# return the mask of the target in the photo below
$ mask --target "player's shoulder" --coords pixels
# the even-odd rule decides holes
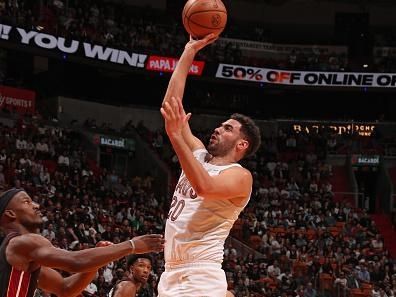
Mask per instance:
[[[131,280],[129,279],[124,279],[120,281],[117,286],[117,290],[116,292],[130,293],[134,292],[137,288],[136,284]],[[118,294],[114,295],[117,296],[117,295]]]
[[[33,248],[37,246],[46,246],[51,245],[51,244],[48,239],[38,234],[33,233],[29,233],[27,234],[23,234],[12,238],[9,242],[9,247],[14,248],[24,248],[29,247]]]
[[[235,164],[235,166],[230,167],[224,170],[223,171],[223,172],[227,172],[231,173],[232,172],[233,174],[241,176],[241,177],[252,178],[252,175],[250,171],[246,168],[245,168],[239,164]]]
[[[43,241],[48,242],[48,239],[43,236],[39,234],[33,233],[27,233],[29,234],[24,234],[19,237],[24,240],[40,241],[45,242]]]
[[[192,150],[193,155],[197,158],[201,157],[202,158],[206,161],[208,158],[209,160],[210,155],[205,147],[204,146],[202,147],[198,147]]]

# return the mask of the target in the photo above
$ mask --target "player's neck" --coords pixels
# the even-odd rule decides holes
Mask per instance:
[[[37,233],[36,231],[32,232],[34,231],[29,230],[23,226],[18,224],[11,224],[5,229],[7,230],[6,233],[17,233],[22,235],[25,234],[33,233]]]
[[[128,277],[133,284],[134,284],[136,288],[136,292],[138,292],[142,286],[142,283],[140,282],[136,279],[135,278],[133,275],[133,273],[129,273]]]
[[[131,280],[134,284],[136,289],[137,294],[138,293],[142,286],[142,283],[138,281],[134,278],[132,276]]]
[[[233,156],[211,156],[211,157],[208,162],[209,163],[213,165],[222,166],[228,165],[232,164],[237,163],[237,162]]]

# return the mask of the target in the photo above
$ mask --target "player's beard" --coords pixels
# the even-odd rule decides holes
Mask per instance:
[[[228,154],[235,146],[236,141],[230,142],[232,141],[226,142],[225,141],[221,142],[217,141],[217,138],[216,141],[208,144],[207,149],[210,154],[215,157],[218,156],[224,156]]]

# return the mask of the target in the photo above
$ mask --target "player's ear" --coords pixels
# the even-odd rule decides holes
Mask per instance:
[[[239,150],[246,150],[249,146],[249,142],[247,140],[241,139],[238,143],[237,148],[238,146]]]
[[[5,218],[9,220],[12,219],[10,220],[15,220],[16,218],[16,214],[13,210],[9,209],[8,209],[4,211],[3,216]]]

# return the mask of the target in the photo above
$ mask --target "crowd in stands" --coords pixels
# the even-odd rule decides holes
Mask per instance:
[[[14,124],[0,124],[0,131],[0,188],[5,189],[11,186],[22,187],[31,195],[33,200],[41,205],[44,223],[41,233],[52,242],[54,246],[69,250],[78,250],[93,247],[99,240],[108,240],[116,243],[141,234],[162,232],[164,219],[164,203],[155,196],[152,184],[153,180],[150,176],[142,177],[138,176],[123,180],[113,172],[103,169],[101,173],[95,175],[88,165],[87,154],[82,148],[79,134],[73,131],[55,126],[42,125],[35,119],[20,119]],[[97,277],[84,294],[88,296],[105,296],[118,279],[124,277],[125,261],[111,263],[99,271]],[[154,257],[152,281],[156,284],[163,265],[162,253]],[[157,296],[150,283],[140,296]],[[4,234],[0,233],[1,240]],[[41,296],[47,296],[43,292]]]
[[[366,211],[357,209],[350,205],[333,200],[332,185],[328,182],[332,174],[330,165],[325,162],[326,152],[349,152],[367,150],[381,150],[377,143],[353,136],[347,137],[321,133],[310,135],[285,131],[276,136],[264,138],[262,150],[245,164],[254,173],[255,183],[252,198],[233,231],[233,235],[251,246],[260,256],[252,254],[246,257],[230,244],[226,246],[224,265],[229,286],[236,296],[301,297],[330,296],[369,296],[393,297],[396,290],[396,267],[384,249],[382,239]],[[0,125],[0,187],[4,189],[10,186],[24,187],[42,207],[45,222],[41,233],[56,246],[70,250],[91,248],[100,240],[109,240],[115,243],[140,234],[162,232],[169,202],[156,195],[152,176],[126,178],[106,169],[96,175],[88,166],[88,157],[76,132],[54,126],[44,126],[35,119],[19,119],[14,126]],[[122,11],[118,6],[106,6],[100,1],[68,1],[68,8],[61,0],[54,0],[39,8],[31,1],[0,1],[0,17],[7,22],[66,37],[120,48],[155,51],[165,55],[176,55],[184,45],[186,37],[183,28],[157,16],[141,14],[131,18],[133,11]],[[319,53],[307,58],[299,52],[291,52],[282,65],[277,61],[248,61],[251,65],[281,67],[293,69],[339,70],[345,67],[346,57],[329,57]],[[97,277],[84,294],[88,296],[105,296],[111,288],[125,273],[125,261],[110,263],[100,270]],[[180,168],[163,131],[151,131],[139,124],[137,131],[177,173]],[[156,296],[156,285],[164,266],[162,253],[154,256],[152,278],[139,296]],[[214,46],[212,50],[219,61],[245,63],[239,49],[231,47],[221,48]],[[198,135],[204,140],[208,131],[199,131]],[[152,18],[163,21],[164,26],[153,23]],[[114,130],[110,125],[100,126],[110,132]],[[94,121],[88,121],[87,126],[98,126]],[[125,126],[124,133],[135,127]],[[19,3],[17,7],[9,3]],[[237,106],[239,97],[234,100]]]
[[[393,296],[396,283],[396,267],[384,247],[382,237],[365,209],[358,209],[346,202],[337,202],[333,199],[334,195],[330,181],[332,174],[332,166],[325,161],[327,153],[351,153],[359,151],[382,150],[376,141],[368,145],[365,137],[349,136],[340,136],[339,143],[334,143],[335,134],[323,132],[308,134],[281,130],[276,137],[264,137],[262,148],[254,159],[248,160],[245,165],[253,172],[255,183],[251,201],[232,230],[232,235],[249,245],[261,255],[254,258],[253,253],[242,259],[231,243],[226,248],[223,266],[226,271],[229,287],[239,296],[251,296],[257,293],[266,296]],[[169,149],[166,137],[158,131],[154,133],[140,124],[138,130],[143,139],[151,143],[154,150],[158,150],[157,144],[161,143],[161,154]],[[173,154],[167,161],[171,165],[178,161]],[[210,134],[206,131],[196,133],[203,139]]]
[[[396,31],[392,29],[390,30],[386,30],[379,32],[375,32],[374,37],[374,42],[375,46],[374,51],[374,61],[376,68],[379,72],[393,72],[396,68]]]
[[[329,182],[333,168],[325,162],[328,143],[321,135],[292,134],[286,130],[271,138],[264,138],[263,145],[256,157],[247,161],[245,165],[253,172],[255,183],[251,201],[241,216],[232,232],[233,236],[252,247],[250,255],[243,254],[230,243],[226,246],[223,266],[226,272],[229,288],[238,296],[305,296],[393,296],[396,288],[396,268],[384,247],[382,239],[366,211],[357,209],[345,203],[333,201],[332,186]],[[168,202],[156,194],[152,176],[126,178],[106,169],[96,174],[88,167],[87,156],[78,133],[52,125],[42,125],[39,119],[19,119],[9,126],[4,124],[0,125],[0,185],[4,189],[11,185],[24,187],[41,206],[45,222],[41,231],[55,246],[70,250],[75,250],[93,247],[100,240],[120,241],[140,234],[163,232]],[[105,296],[114,284],[125,273],[125,260],[109,264],[100,270],[96,278],[84,294],[88,296]],[[162,131],[150,132],[141,122],[136,128],[129,124],[122,130],[137,129],[139,133],[161,156],[166,155],[175,172],[180,169]],[[153,270],[149,283],[138,296],[156,296],[156,285],[164,266],[162,254],[154,255]],[[202,131],[197,134],[204,140],[208,131]]]
[[[375,139],[328,133],[293,133],[286,129],[271,137],[263,137],[263,147],[254,158],[248,160],[245,164],[253,173],[255,182],[251,200],[231,234],[251,247],[251,253],[247,256],[230,243],[226,245],[223,267],[226,272],[229,288],[239,297],[288,297],[351,296],[394,297],[396,290],[396,266],[385,249],[381,236],[366,211],[333,199],[333,190],[330,181],[332,166],[326,162],[326,153],[382,152],[382,148]],[[39,118],[20,118],[13,124],[0,124],[0,188],[5,189],[10,186],[24,187],[41,206],[45,221],[41,233],[56,246],[70,251],[93,247],[99,240],[109,240],[116,243],[140,234],[163,232],[169,202],[158,195],[153,185],[155,177],[148,176],[125,177],[105,169],[95,173],[89,165],[89,157],[83,147],[80,135],[72,130],[59,127],[55,124],[43,125]],[[106,5],[101,1],[68,1],[68,6],[61,0],[50,1],[41,7],[30,1],[0,1],[0,17],[6,22],[67,37],[115,47],[154,51],[167,55],[176,55],[184,45],[186,37],[183,28],[176,22],[172,23],[149,10],[142,14]],[[292,52],[280,65],[278,61],[247,61],[256,66],[276,66],[294,69],[341,70],[346,64],[346,57],[331,57],[320,54],[308,58],[297,52]],[[180,167],[163,131],[150,131],[141,123],[135,128],[130,123],[121,131],[125,133],[134,128],[173,169],[175,183]],[[83,295],[104,297],[118,280],[124,276],[126,265],[124,260],[103,267]],[[140,293],[140,297],[156,296],[156,285],[165,265],[162,253],[153,256],[153,270],[149,282]],[[219,48],[214,46],[212,50],[219,61],[245,63],[237,48]],[[100,124],[88,119],[85,126],[114,131],[110,124]],[[206,139],[209,131],[195,131],[201,139]],[[233,105],[245,99],[233,97]],[[165,25],[157,25],[151,21],[155,18]],[[37,296],[47,297],[44,291]],[[257,30],[257,34],[263,36],[262,30]],[[208,96],[208,102],[217,102]],[[264,37],[259,37],[258,41],[266,41]],[[0,241],[5,236],[0,232]]]
[[[250,284],[254,287],[258,287],[269,296],[289,296],[297,291],[299,296],[354,296],[361,293],[370,296],[378,296],[367,292],[378,291],[380,287],[391,296],[392,278],[394,271],[393,263],[383,246],[383,242],[373,222],[365,211],[356,209],[347,203],[334,201],[332,187],[329,180],[332,175],[332,166],[325,161],[331,137],[325,133],[292,135],[283,131],[271,142],[265,142],[255,161],[248,163],[256,178],[254,199],[244,212],[235,234],[264,255],[257,268],[260,274],[251,274],[257,279]]]
[[[187,37],[180,20],[164,13],[150,8],[134,7],[117,3],[111,3],[103,1],[73,1],[51,0],[36,2],[23,0],[13,1],[2,1],[0,3],[0,17],[4,23],[21,26],[28,29],[53,34],[67,38],[128,50],[148,52],[170,56],[178,56],[186,41]],[[260,67],[274,67],[284,69],[330,71],[349,71],[347,52],[340,52],[329,50],[322,50],[313,44],[308,46],[312,50],[306,51],[307,46],[301,47],[290,47],[290,51],[275,55],[272,53],[266,58],[246,54],[236,44],[226,43],[220,46],[218,42],[212,46],[209,51],[201,51],[197,58],[212,61],[248,65]],[[271,35],[263,25],[241,24],[233,24],[234,20],[229,19],[230,24],[223,33],[222,37],[248,40],[262,42],[272,42]],[[379,71],[391,70],[394,65],[394,57],[384,57],[376,60]]]

